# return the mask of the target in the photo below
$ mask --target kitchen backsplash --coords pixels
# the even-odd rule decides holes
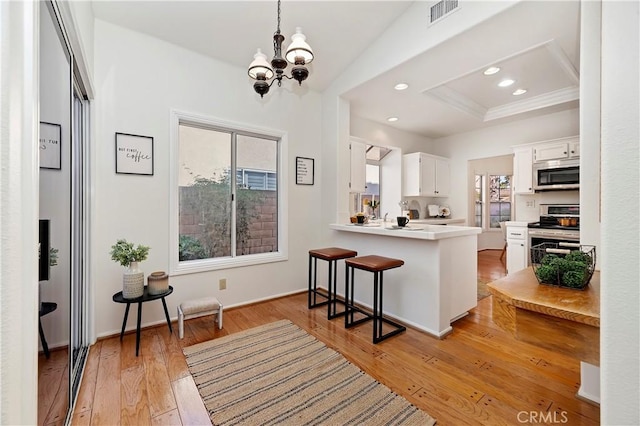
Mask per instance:
[[[409,202],[409,209],[413,209],[418,210],[420,219],[427,219],[431,217],[428,213],[428,204],[437,205],[447,207],[450,213],[449,217],[454,218],[464,218],[464,213],[456,216],[455,212],[451,211],[450,206],[448,202],[448,198],[428,197],[404,197],[405,200]]]
[[[515,195],[515,221],[534,222],[539,220],[540,212],[540,204],[579,204],[579,190],[574,191],[548,191],[527,195]]]

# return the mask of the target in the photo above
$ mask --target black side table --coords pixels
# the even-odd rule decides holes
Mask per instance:
[[[121,291],[113,295],[113,301],[117,303],[126,303],[126,308],[120,336],[120,340],[122,341],[131,303],[138,303],[136,336],[136,355],[137,357],[139,352],[140,336],[141,315],[142,309],[142,303],[159,299],[161,299],[163,304],[165,315],[170,332],[172,333],[172,328],[166,304],[165,297],[169,295],[173,292],[173,287],[169,285],[169,289],[167,292],[160,294],[148,294],[148,286],[145,286],[143,295],[137,298],[129,299],[125,299]]]
[[[50,357],[50,354],[48,346],[43,330],[40,318],[50,313],[55,311],[57,308],[57,303],[51,302],[42,302],[40,307],[39,314],[39,332],[40,338],[44,353],[47,359]]]

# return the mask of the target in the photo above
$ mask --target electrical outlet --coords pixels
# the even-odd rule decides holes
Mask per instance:
[[[225,290],[227,287],[227,282],[226,278],[223,278],[219,280],[219,289],[221,290]]]
[[[529,200],[531,201],[527,201],[526,204],[527,207],[535,207],[535,200]]]

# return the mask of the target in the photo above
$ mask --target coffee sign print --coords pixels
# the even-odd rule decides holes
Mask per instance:
[[[116,133],[116,173],[125,174],[153,175],[153,137],[142,136],[122,133]]]

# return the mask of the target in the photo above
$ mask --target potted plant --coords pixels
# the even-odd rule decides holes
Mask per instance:
[[[119,239],[111,248],[111,259],[121,264],[126,269],[123,275],[123,297],[129,299],[140,297],[144,294],[144,273],[138,269],[138,263],[147,259],[150,248],[148,246],[140,245],[135,246],[133,243],[129,243],[124,239]]]

